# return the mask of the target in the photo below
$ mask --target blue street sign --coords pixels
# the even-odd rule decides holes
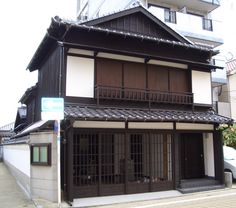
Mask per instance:
[[[63,98],[59,98],[43,97],[41,100],[41,119],[44,120],[60,120],[64,119],[64,100]]]

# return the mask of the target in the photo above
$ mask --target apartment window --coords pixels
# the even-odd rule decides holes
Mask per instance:
[[[34,165],[43,165],[47,166],[51,165],[51,144],[49,143],[45,144],[32,144],[31,147],[31,164]]]
[[[176,12],[175,11],[171,11],[170,9],[165,8],[164,11],[164,18],[165,22],[176,23]]]
[[[203,18],[203,28],[204,30],[213,31],[212,20],[210,19]]]

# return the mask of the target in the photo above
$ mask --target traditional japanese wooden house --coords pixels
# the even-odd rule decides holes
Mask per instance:
[[[34,55],[27,68],[31,71],[38,70],[39,76],[37,86],[27,90],[21,101],[27,105],[27,117],[28,125],[33,124],[31,128],[18,135],[15,139],[19,138],[27,134],[30,145],[39,147],[42,140],[45,148],[45,129],[51,133],[46,143],[53,145],[53,128],[50,124],[40,121],[41,97],[63,97],[65,101],[65,119],[61,122],[62,142],[62,179],[62,189],[66,198],[71,201],[76,198],[148,192],[179,189],[183,191],[197,184],[187,183],[191,179],[209,179],[210,183],[204,182],[201,187],[222,186],[224,180],[223,171],[223,159],[221,133],[216,129],[220,123],[231,123],[230,119],[216,114],[212,109],[211,71],[218,67],[211,64],[210,60],[217,52],[208,48],[200,47],[195,45],[149,13],[145,8],[139,6],[99,18],[82,22],[77,22],[61,19],[57,17],[53,18],[45,36]],[[48,152],[52,157],[46,165],[50,166],[55,163],[53,159],[55,148],[47,144],[45,151],[51,148]],[[42,166],[36,166],[34,151],[31,155],[31,166],[38,171],[42,170]],[[42,196],[36,187],[33,194]],[[56,199],[56,195],[50,191],[52,201]],[[38,165],[44,165],[44,160]]]

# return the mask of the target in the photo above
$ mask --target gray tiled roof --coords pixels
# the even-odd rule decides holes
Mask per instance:
[[[84,107],[70,105],[65,106],[65,118],[72,118],[82,120],[84,119],[89,120],[118,120],[141,121],[168,121],[187,122],[210,123],[214,123],[218,124],[225,123],[231,123],[232,119],[216,114],[214,111],[200,112],[187,111],[167,110],[159,110],[155,109],[149,110],[148,109],[144,110],[139,109],[109,108]]]

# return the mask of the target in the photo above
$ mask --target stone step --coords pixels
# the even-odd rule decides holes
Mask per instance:
[[[211,179],[192,179],[188,180],[181,180],[180,184],[180,188],[185,188],[200,187],[206,186],[219,185],[219,181]]]
[[[222,189],[226,187],[223,185],[211,185],[209,186],[202,186],[196,187],[186,188],[182,188],[176,189],[180,192],[184,194],[198,192],[205,191],[209,191],[211,190]]]

